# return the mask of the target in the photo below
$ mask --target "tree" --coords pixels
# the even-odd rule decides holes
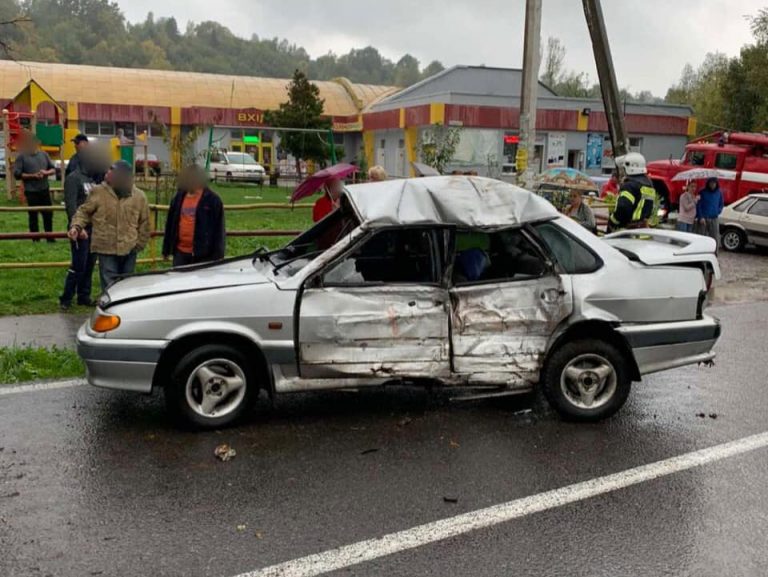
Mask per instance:
[[[310,82],[305,74],[297,69],[294,73],[293,78],[288,87],[289,97],[287,102],[281,103],[277,111],[268,111],[265,115],[266,124],[280,128],[292,128],[322,130],[330,129],[330,120],[323,118],[324,102],[319,96],[319,88]],[[301,160],[325,161],[328,156],[328,145],[325,141],[326,136],[311,132],[286,132],[282,138],[282,145],[296,160],[297,174],[301,177]]]
[[[421,76],[422,79],[425,79],[435,75],[441,72],[445,69],[442,63],[436,60],[434,60],[427,65],[422,71]]]
[[[421,77],[419,69],[419,61],[414,57],[409,54],[405,54],[396,64],[394,70],[394,82],[396,86],[407,87],[419,81]]]
[[[541,82],[554,90],[555,86],[559,83],[563,75],[564,60],[566,54],[566,50],[559,39],[555,37],[548,37],[547,42],[547,48],[546,48],[542,74],[540,78]]]
[[[459,127],[449,127],[439,124],[435,124],[431,128],[424,131],[417,144],[417,151],[420,158],[425,164],[434,168],[440,173],[444,173],[446,166],[452,161],[461,138],[461,132]]]

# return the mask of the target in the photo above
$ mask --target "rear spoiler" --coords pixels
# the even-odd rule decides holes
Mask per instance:
[[[603,238],[607,240],[616,239],[625,239],[646,240],[675,246],[674,255],[709,254],[715,254],[717,249],[717,242],[711,237],[675,231],[660,229],[632,229],[618,232],[606,235]]]

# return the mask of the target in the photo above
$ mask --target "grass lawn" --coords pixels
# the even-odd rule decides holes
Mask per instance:
[[[66,268],[0,269],[0,316],[58,312],[58,296],[63,287]],[[311,226],[311,209],[298,208],[293,210],[272,209],[228,212],[226,224],[228,230],[303,230]],[[15,262],[63,262],[69,260],[69,243],[63,239],[54,243],[23,241],[0,241],[0,263]],[[222,197],[225,205],[267,203],[286,203],[291,189],[251,185],[231,185],[219,183],[211,185]],[[251,253],[260,246],[275,248],[287,242],[290,238],[278,237],[260,237],[250,238],[239,237],[227,239],[227,256]],[[0,232],[27,231],[27,213],[0,213]],[[148,187],[145,191],[150,203],[168,203],[168,193],[157,192]],[[66,231],[66,218],[63,212],[56,212],[54,216],[54,231]],[[16,201],[6,201],[4,189],[0,187],[0,206],[16,206]],[[165,213],[159,213],[157,227],[163,230]],[[94,274],[94,298],[98,290],[98,275]],[[155,241],[158,257],[162,241],[159,237]],[[148,258],[150,251],[148,247],[139,258]],[[86,310],[73,307],[72,312],[83,312]],[[139,270],[147,270],[146,264]]]
[[[84,365],[74,350],[56,348],[18,347],[0,347],[0,383],[15,383],[36,380],[75,377],[84,375],[85,371]]]

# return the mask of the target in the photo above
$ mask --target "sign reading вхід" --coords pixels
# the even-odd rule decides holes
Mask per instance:
[[[239,124],[254,125],[263,125],[264,121],[264,112],[260,110],[241,110],[237,112],[236,119]]]

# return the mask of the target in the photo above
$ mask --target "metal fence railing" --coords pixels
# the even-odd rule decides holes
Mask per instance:
[[[158,256],[156,239],[163,236],[163,231],[157,229],[157,215],[161,212],[168,212],[168,205],[150,204],[149,208],[152,215],[150,219],[150,229],[149,258],[139,259],[140,264],[155,264],[162,261]],[[257,203],[251,204],[224,205],[225,212],[263,210],[304,210],[313,208],[311,204],[297,204],[293,205],[276,203]],[[277,230],[261,229],[259,230],[227,230],[227,237],[294,237],[304,231],[296,230]],[[67,232],[40,232],[36,233],[26,232],[1,232],[0,241],[47,239],[67,239]],[[62,268],[70,266],[70,261],[60,261],[58,262],[0,262],[0,270],[15,269]],[[62,212],[66,209],[62,206],[34,206],[4,207],[0,206],[0,213],[35,212]]]

